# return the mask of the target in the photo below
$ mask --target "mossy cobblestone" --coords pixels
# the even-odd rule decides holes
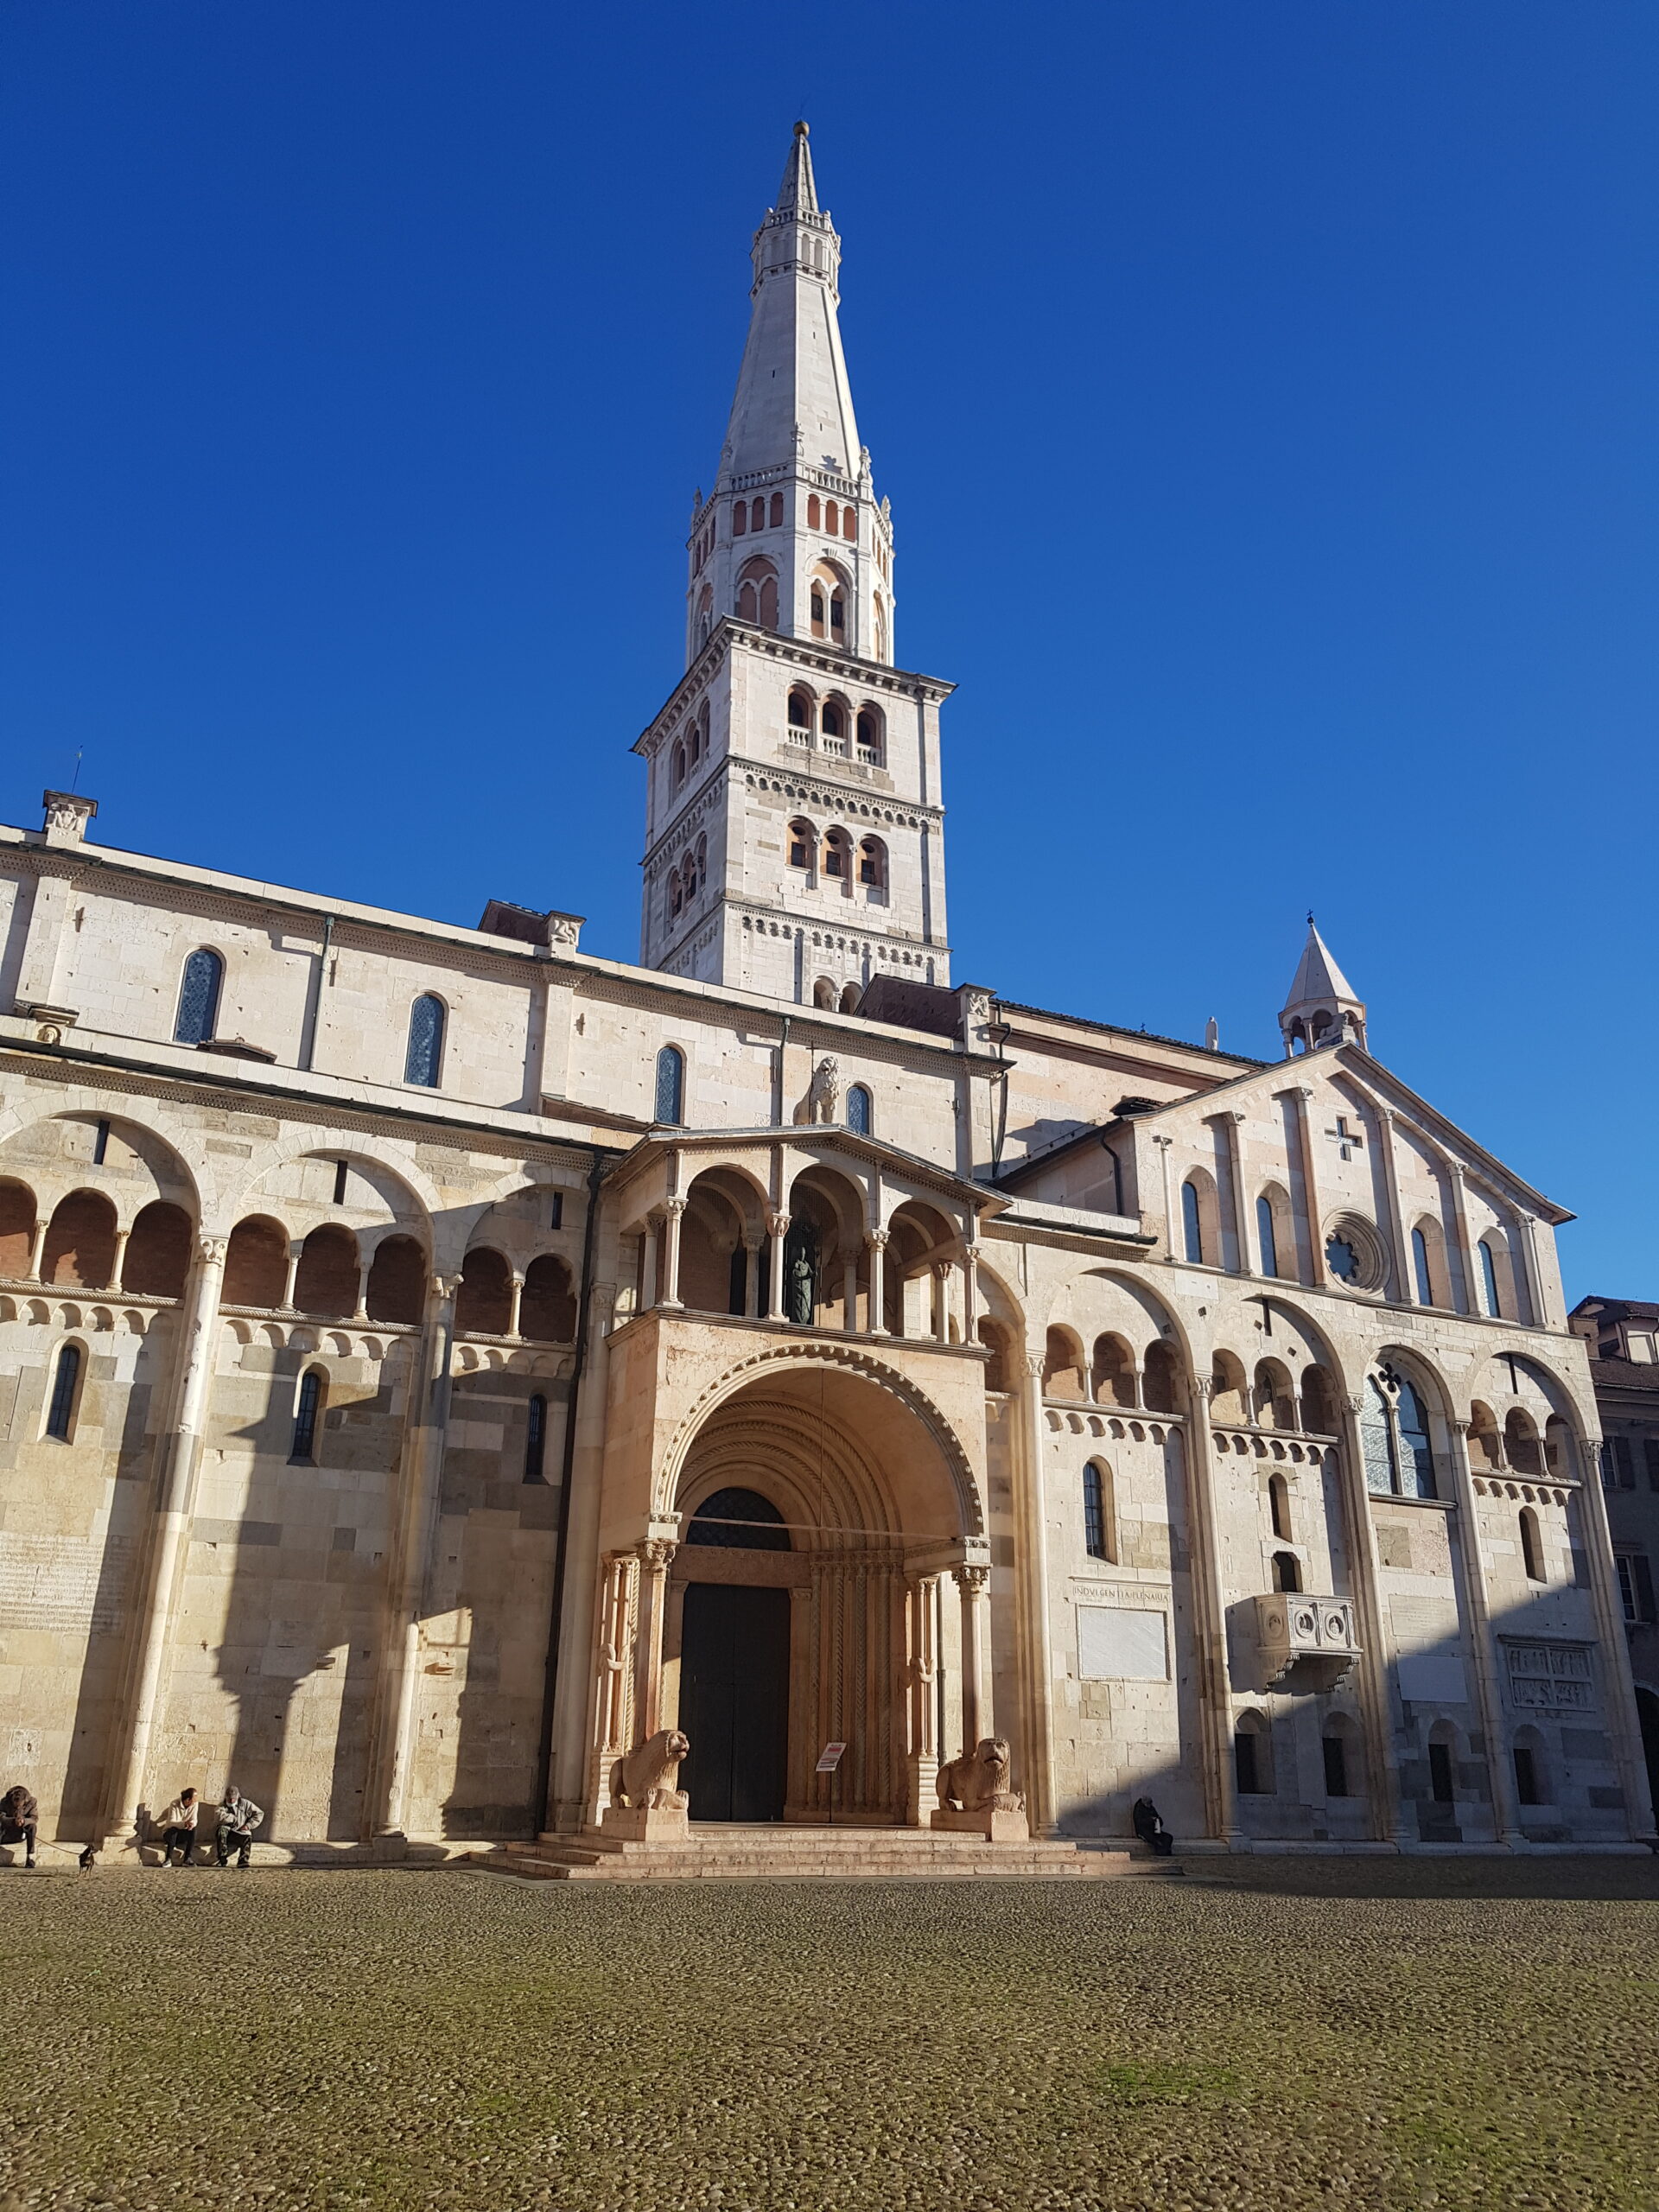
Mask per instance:
[[[1640,1861],[1544,1869],[1255,1862],[1198,1867],[1186,1883],[524,1885],[467,1872],[289,1872],[0,1878],[0,1942],[16,2012],[0,2084],[0,2212],[149,2212],[149,2207],[355,2212],[415,2206],[448,2212],[830,2212],[950,2207],[952,2212],[1170,2212],[1306,2208],[1649,2208],[1659,2201],[1659,1878]]]

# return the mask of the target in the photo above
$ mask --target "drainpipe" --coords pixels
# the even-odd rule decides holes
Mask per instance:
[[[783,1127],[785,1117],[785,1062],[791,1027],[791,1017],[786,1013],[781,1016],[781,1031],[778,1048],[777,1070],[774,1090],[773,1126]]]
[[[596,1152],[592,1155],[578,1302],[575,1349],[566,1411],[549,1642],[545,1662],[537,1770],[534,1802],[537,1834],[546,1821],[552,1758],[552,1737],[566,1573],[578,1397],[585,1360],[600,1185],[607,1164],[607,1155]]]
[[[316,974],[316,982],[308,1006],[298,1067],[308,1072],[312,1068],[322,993],[327,986],[327,976],[335,918],[329,914],[325,917],[322,943]]]

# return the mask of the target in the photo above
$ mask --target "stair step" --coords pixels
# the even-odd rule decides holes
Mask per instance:
[[[1070,1841],[1035,1839],[1025,1843],[993,1845],[980,1838],[918,1829],[845,1828],[711,1824],[683,1842],[646,1843],[595,1834],[547,1837],[472,1853],[467,1863],[474,1868],[531,1880],[601,1880],[791,1878],[968,1879],[1002,1878],[1090,1879],[1179,1875],[1182,1869],[1134,1857],[1128,1850],[1085,1851]]]

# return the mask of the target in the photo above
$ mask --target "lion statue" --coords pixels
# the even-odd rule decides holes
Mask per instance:
[[[830,1124],[835,1122],[840,1091],[839,1065],[834,1057],[825,1056],[818,1061],[811,1077],[806,1100],[806,1120],[810,1124]]]
[[[678,1767],[690,1752],[689,1738],[679,1729],[663,1729],[613,1764],[609,1789],[612,1804],[632,1809],[684,1809],[690,1802],[687,1793],[676,1788]]]
[[[964,1812],[995,1811],[1020,1812],[1025,1809],[1024,1796],[1008,1789],[1009,1747],[1004,1739],[987,1738],[981,1740],[973,1751],[940,1767],[936,1781],[941,1808],[960,1808]]]

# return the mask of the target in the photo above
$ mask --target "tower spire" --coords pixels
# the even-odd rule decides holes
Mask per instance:
[[[804,120],[796,122],[792,143],[778,195],[775,212],[780,213],[798,212],[816,214],[819,212],[809,143],[809,127]]]
[[[1311,911],[1307,917],[1307,935],[1287,1000],[1278,1018],[1287,1056],[1347,1041],[1365,1045],[1367,1008],[1351,986],[1320,936]]]

